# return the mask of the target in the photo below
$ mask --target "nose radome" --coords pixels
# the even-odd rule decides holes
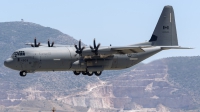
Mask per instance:
[[[8,58],[8,59],[4,61],[4,65],[7,67],[11,67],[12,65],[13,58],[12,60],[12,58]]]

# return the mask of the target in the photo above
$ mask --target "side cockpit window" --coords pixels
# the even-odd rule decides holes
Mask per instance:
[[[12,55],[12,57],[17,57],[18,53],[19,52],[14,52]]]

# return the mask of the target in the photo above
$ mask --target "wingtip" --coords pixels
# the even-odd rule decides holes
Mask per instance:
[[[193,49],[195,48],[189,47],[185,47],[179,46],[180,48],[187,49]]]

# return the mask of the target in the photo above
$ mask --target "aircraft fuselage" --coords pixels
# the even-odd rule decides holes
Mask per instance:
[[[80,72],[88,70],[89,71],[96,71],[111,70],[115,70],[127,68],[132,66],[136,64],[154,54],[160,51],[160,47],[148,48],[144,48],[145,52],[143,53],[122,54],[117,54],[110,56],[102,58],[98,56],[91,58],[84,59],[79,56],[75,51],[75,47],[33,47],[31,48],[24,48],[16,50],[10,58],[5,61],[5,65],[15,70],[30,72],[43,71],[80,71]],[[15,55],[18,53],[20,55]]]

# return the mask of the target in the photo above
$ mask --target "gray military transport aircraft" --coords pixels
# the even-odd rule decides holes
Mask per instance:
[[[141,43],[125,46],[100,46],[100,44],[96,45],[95,38],[93,42],[93,47],[89,46],[81,47],[81,39],[77,45],[72,46],[68,45],[57,45],[48,41],[48,44],[41,44],[36,42],[36,38],[33,43],[26,43],[32,47],[19,49],[14,52],[11,57],[7,59],[4,63],[5,66],[10,68],[16,70],[20,71],[20,76],[26,76],[27,73],[32,73],[42,71],[73,71],[75,75],[79,75],[81,73],[84,75],[92,76],[94,73],[96,76],[100,76],[103,70],[115,70],[124,69],[132,66],[157,53],[163,50],[174,49],[191,49],[186,47],[180,47],[178,44],[176,29],[174,13],[172,6],[165,6],[163,10],[153,33],[149,41],[147,42]]]

